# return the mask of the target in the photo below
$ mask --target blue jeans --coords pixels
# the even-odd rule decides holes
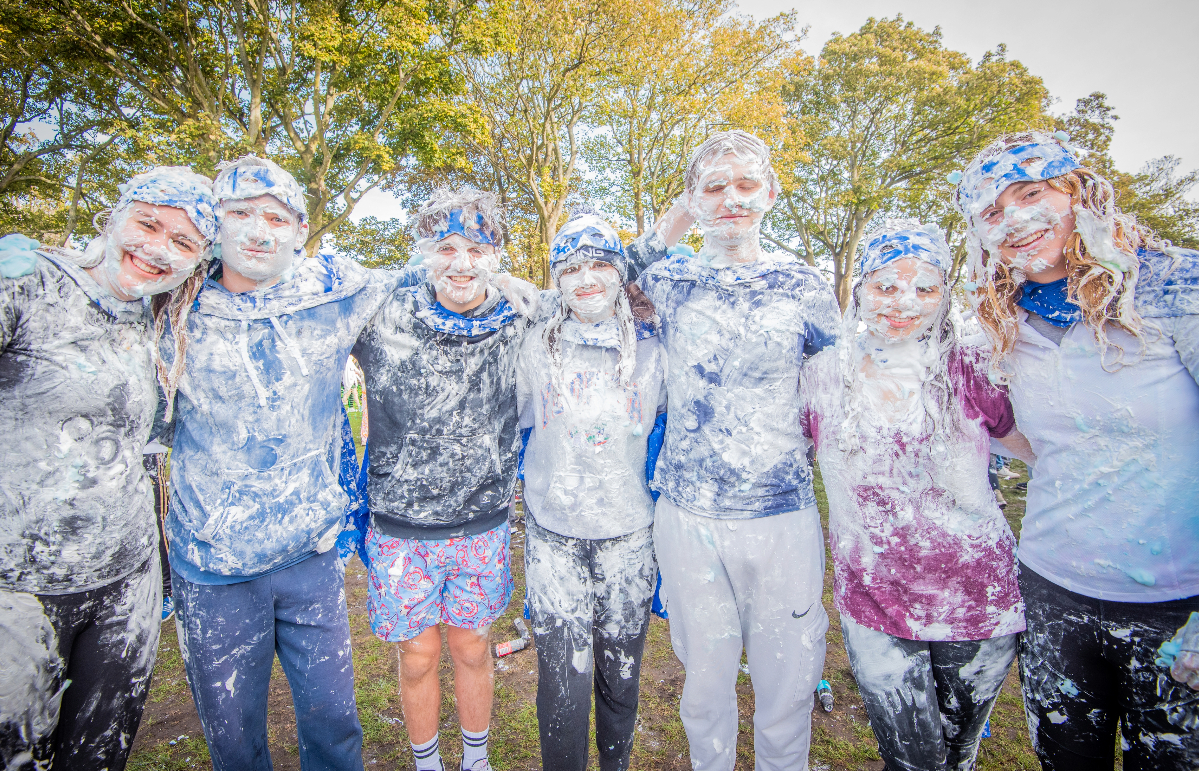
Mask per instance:
[[[173,572],[178,637],[193,695],[215,771],[271,771],[267,732],[268,685],[276,652],[290,686],[296,715],[301,767],[305,771],[361,771],[363,735],[357,712],[343,574],[335,549],[251,581],[225,585],[194,584]]]

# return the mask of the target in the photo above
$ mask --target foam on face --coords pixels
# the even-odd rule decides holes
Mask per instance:
[[[695,188],[691,193],[691,205],[705,239],[705,251],[714,257],[721,253],[735,261],[742,261],[755,258],[759,250],[758,240],[761,220],[772,204],[768,161],[761,158],[746,159],[732,153],[711,156],[699,163]]]
[[[923,336],[936,319],[947,296],[941,271],[931,264],[910,257],[891,263],[871,273],[865,280],[862,295],[861,317],[870,332],[884,342]],[[897,327],[893,323],[902,323],[913,320],[909,325]]]
[[[979,218],[974,218],[975,230],[984,250],[992,254],[997,254],[1001,244],[1016,244],[1043,231],[1053,231],[1056,236],[1061,231],[1063,215],[1068,212],[1058,210],[1049,200],[1043,200],[1025,207],[1013,204],[1004,209],[1002,218],[993,223],[988,223]],[[1018,253],[1008,261],[1012,267],[1027,274],[1035,274],[1051,268],[1059,255],[1044,254],[1044,247]]]
[[[221,201],[222,217],[220,235],[222,261],[236,272],[249,279],[260,283],[290,276],[296,259],[303,248],[307,233],[307,228],[296,213],[272,195],[265,195],[250,199]]]
[[[578,319],[586,323],[594,323],[613,315],[620,286],[620,277],[618,272],[606,263],[594,261],[586,262],[580,270],[563,274],[557,279],[564,301]],[[590,294],[580,297],[577,292],[601,288],[601,292]]]
[[[458,304],[468,304],[484,293],[493,273],[499,272],[499,258],[492,246],[473,242],[457,234],[452,234],[441,240],[425,239],[418,241],[417,248],[423,256],[436,291],[452,302]],[[468,282],[455,282],[452,277],[468,277]]]
[[[100,285],[120,299],[135,299],[169,291],[183,283],[199,263],[206,251],[206,243],[183,209],[134,201],[129,205],[113,212],[106,223],[104,234],[90,242],[85,252],[85,263],[99,263],[90,272]],[[131,255],[132,266],[125,262],[125,254]]]

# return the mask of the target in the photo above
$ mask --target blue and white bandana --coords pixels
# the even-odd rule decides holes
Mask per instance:
[[[862,260],[860,274],[864,276],[895,260],[907,257],[914,257],[937,267],[947,276],[953,267],[953,257],[942,230],[935,225],[900,221],[888,220],[880,231],[867,242]]]
[[[1052,135],[1029,131],[1027,143],[1006,147],[1003,139],[997,140],[977,155],[964,172],[956,172],[949,177],[951,182],[958,182],[954,198],[955,207],[969,220],[991,206],[1008,186],[1015,183],[1041,181],[1064,175],[1082,166],[1075,151],[1064,144],[1067,136],[1062,132]]]
[[[1053,282],[1042,284],[1029,282],[1021,286],[1021,294],[1015,302],[1018,306],[1037,314],[1053,325],[1062,328],[1067,328],[1081,319],[1080,307],[1068,299],[1067,278],[1062,278]]]
[[[627,260],[621,239],[612,226],[602,218],[592,212],[573,216],[559,231],[551,244],[549,257],[551,273],[555,278],[569,265],[588,260],[598,260],[611,264],[621,273],[622,282],[627,276]]]
[[[219,201],[252,199],[264,195],[271,195],[297,213],[302,221],[308,221],[307,204],[303,189],[293,175],[272,161],[251,154],[222,165],[213,185],[215,195]]]
[[[435,241],[440,241],[452,234],[458,234],[473,242],[495,246],[501,235],[486,229],[484,215],[477,211],[475,215],[475,223],[469,227],[463,222],[463,209],[454,209],[449,214],[445,228],[435,232],[430,240]]]
[[[210,243],[214,241],[220,228],[216,213],[217,199],[213,192],[213,182],[209,178],[194,172],[187,166],[159,166],[147,172],[133,176],[128,182],[118,187],[122,195],[113,208],[116,212],[127,207],[135,201],[156,205],[175,207],[184,210],[201,235]]]

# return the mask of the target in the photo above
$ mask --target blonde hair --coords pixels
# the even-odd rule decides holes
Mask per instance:
[[[166,400],[165,421],[172,420],[175,397],[184,371],[188,344],[187,317],[208,275],[210,260],[203,260],[183,284],[167,293],[154,295],[151,300],[151,308],[154,320],[154,354],[157,376]],[[172,363],[169,367],[161,354],[161,340],[169,322],[174,342],[174,354]]]
[[[1093,331],[1104,369],[1108,369],[1107,351],[1111,348],[1118,350],[1111,372],[1125,364],[1123,348],[1107,339],[1106,325],[1112,323],[1134,336],[1139,344],[1138,357],[1143,355],[1146,342],[1145,323],[1134,307],[1135,288],[1139,274],[1139,260],[1133,258],[1124,272],[1100,263],[1090,253],[1077,227],[1068,237],[1064,250],[1066,265],[1068,299],[1079,306],[1083,323]],[[1018,335],[1017,300],[1027,277],[984,250],[975,270],[984,274],[972,276],[977,285],[972,297],[980,322],[993,347],[992,374],[1004,382],[1008,377],[1001,365],[1014,349]],[[1110,223],[1115,248],[1132,256],[1140,249],[1163,250],[1171,245],[1114,204],[1115,192],[1109,181],[1083,166],[1062,175],[1046,180],[1047,184],[1070,197],[1071,207],[1080,205],[1101,220]],[[1017,137],[1007,139],[1007,147],[1021,144]]]

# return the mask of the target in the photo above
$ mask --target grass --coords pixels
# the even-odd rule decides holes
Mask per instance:
[[[357,558],[347,567],[346,584],[356,680],[355,691],[364,734],[364,762],[367,769],[412,769],[413,762],[400,708],[395,647],[372,636],[366,614],[366,572]],[[151,693],[129,765],[134,771],[170,771],[210,767],[207,751],[187,686],[172,621],[165,623]],[[648,632],[641,677],[641,701],[631,768],[678,771],[690,768],[686,737],[678,713],[684,674],[670,647],[668,622],[654,617]],[[824,676],[833,686],[836,703],[833,713],[814,712],[811,766],[815,771],[880,771],[882,763],[845,654],[837,614],[831,611]],[[496,662],[496,684],[490,744],[491,761],[496,771],[532,770],[541,768],[536,713],[536,656],[530,648]],[[983,740],[978,766],[979,771],[1033,771],[1039,768],[1029,742],[1014,666],[991,717],[992,738]],[[270,742],[274,766],[282,771],[299,768],[294,716],[288,688],[276,661],[268,705]],[[461,752],[448,651],[443,648],[441,725],[442,755],[448,770],[460,767]],[[522,527],[513,531],[512,565],[516,588],[511,605],[492,630],[492,643],[516,637],[512,621],[521,614],[524,585]],[[753,695],[747,676],[740,675],[737,687],[741,717],[736,770],[753,770],[752,732]],[[1024,492],[1014,485],[1027,477],[1022,464],[1013,464],[1021,479],[1000,481],[1008,506],[1005,513],[1017,535],[1024,509]],[[816,492],[826,533],[828,509],[822,481],[817,473]],[[832,559],[828,554],[824,602],[832,610]],[[357,437],[360,413],[351,413],[351,421]],[[588,768],[599,769],[594,751]]]

